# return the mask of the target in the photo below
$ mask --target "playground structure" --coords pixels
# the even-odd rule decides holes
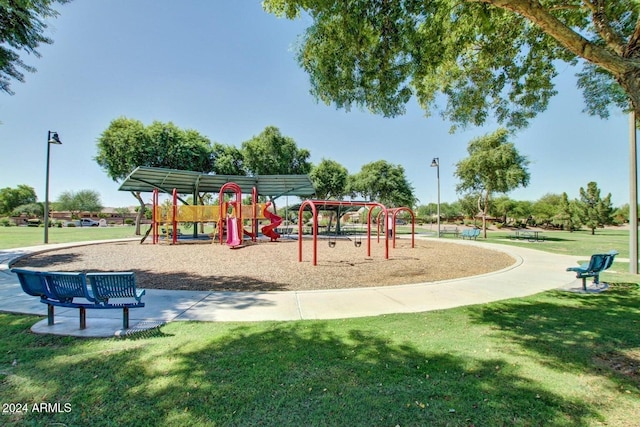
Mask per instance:
[[[191,171],[139,166],[122,183],[119,190],[137,193],[148,192],[153,193],[153,220],[152,227],[154,244],[159,243],[160,227],[164,224],[166,240],[176,244],[178,239],[178,226],[179,222],[200,223],[208,222],[215,224],[214,241],[216,231],[221,244],[225,242],[223,235],[226,229],[226,242],[232,247],[240,246],[246,234],[255,242],[258,232],[258,220],[270,220],[269,224],[261,228],[262,233],[273,241],[280,237],[275,229],[281,224],[281,218],[269,212],[267,203],[263,204],[257,203],[257,196],[269,196],[275,198],[286,195],[307,197],[315,193],[315,189],[308,175],[279,175],[245,176],[215,175]],[[368,208],[367,225],[367,256],[371,256],[371,232],[373,220],[372,215],[373,209],[380,208],[376,219],[378,244],[384,228],[385,259],[389,259],[389,239],[395,248],[395,228],[397,214],[403,211],[409,212],[411,216],[411,247],[415,248],[415,217],[411,209],[405,207],[388,209],[382,203],[370,202],[323,200],[306,200],[300,205],[298,227],[299,261],[302,261],[303,224],[302,217],[303,212],[307,207],[312,211],[313,225],[311,232],[313,241],[313,265],[317,265],[318,206],[357,207],[364,207]],[[219,193],[218,205],[190,205],[180,198],[178,194],[192,194],[195,201],[201,193]],[[158,197],[160,191],[172,195],[172,202],[169,209],[160,208]],[[242,205],[242,188],[251,188],[252,200],[250,205]],[[235,197],[232,201],[224,202],[224,196],[226,192],[234,193]],[[251,221],[251,231],[244,230],[244,221]],[[197,226],[194,226],[194,237],[197,237]],[[357,240],[353,242],[359,247],[361,241]],[[178,199],[184,204],[178,206]]]
[[[257,196],[277,198],[284,195],[301,196],[308,196],[315,193],[315,189],[308,175],[273,175],[247,176],[212,174],[184,170],[139,166],[128,175],[120,186],[118,190],[136,193],[153,193],[152,207],[153,222],[147,234],[153,233],[153,243],[159,243],[160,229],[164,224],[166,240],[177,244],[179,232],[177,227],[180,222],[197,223],[214,223],[217,234],[222,235],[221,231],[233,227],[232,234],[236,231],[236,236],[226,236],[231,243],[242,241],[244,235],[249,234],[254,241],[257,235],[258,220],[269,219],[270,224],[262,228],[263,234],[273,240],[277,238],[275,229],[279,224],[280,218],[268,211],[268,204],[257,204]],[[190,194],[196,201],[202,193],[219,194],[218,205],[190,205],[178,195]],[[160,192],[172,195],[171,207],[167,209],[161,208],[158,200]],[[252,188],[252,205],[242,205],[241,199],[242,189]],[[236,196],[232,202],[223,202],[223,194],[232,191]],[[244,220],[253,220],[251,231],[245,233],[243,225]],[[195,226],[193,236],[198,237]],[[178,206],[178,200],[183,204]]]
[[[268,211],[269,203],[258,203],[257,191],[255,187],[252,188],[252,203],[248,205],[242,205],[242,191],[239,185],[233,182],[226,182],[220,189],[217,205],[178,205],[178,192],[175,187],[172,192],[172,202],[170,206],[163,206],[159,204],[159,189],[153,189],[152,208],[152,241],[154,245],[160,242],[160,230],[164,229],[165,240],[174,244],[178,243],[179,230],[178,225],[182,222],[194,223],[194,235],[197,235],[197,224],[205,222],[214,224],[213,243],[217,232],[220,244],[225,243],[231,247],[236,247],[242,245],[245,234],[255,243],[258,235],[258,224],[260,220],[270,220],[269,224],[261,228],[262,234],[269,237],[271,241],[275,241],[281,236],[274,230],[281,224],[282,218]],[[232,192],[235,198],[230,201],[224,201],[226,192]],[[244,225],[245,220],[251,220],[251,231],[245,230]],[[223,238],[226,233],[226,242]]]
[[[396,221],[398,213],[403,212],[408,212],[411,217],[411,247],[415,248],[415,216],[412,210],[407,207],[393,208],[389,209],[381,203],[373,202],[347,201],[326,200],[306,200],[300,205],[298,217],[298,261],[302,263],[303,238],[303,221],[301,220],[303,213],[308,206],[312,213],[312,243],[313,247],[312,264],[316,266],[317,262],[318,220],[318,207],[334,206],[338,207],[338,213],[340,207],[364,207],[368,209],[367,218],[367,256],[371,256],[371,242],[372,214],[375,208],[380,208],[376,218],[377,228],[377,239],[379,244],[380,236],[384,235],[385,253],[385,259],[389,259],[389,241],[391,236],[393,249],[396,245]],[[355,245],[359,246],[360,241],[354,240]],[[332,247],[332,240],[328,244]],[[336,224],[336,231],[338,228],[338,224]],[[337,221],[340,221],[339,214]]]

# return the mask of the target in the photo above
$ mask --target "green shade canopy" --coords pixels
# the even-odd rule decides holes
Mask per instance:
[[[210,193],[217,193],[225,183],[233,182],[240,186],[244,194],[250,194],[254,186],[257,190],[258,195],[276,197],[284,195],[309,196],[315,193],[315,189],[308,175],[273,175],[251,176],[227,175],[212,175],[191,171],[139,166],[123,182],[118,190],[122,191],[151,192],[156,189],[170,194],[174,188],[181,194]]]

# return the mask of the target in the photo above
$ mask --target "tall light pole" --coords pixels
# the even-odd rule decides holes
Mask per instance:
[[[638,196],[637,181],[638,177],[637,170],[637,136],[636,118],[634,110],[632,109],[629,116],[630,153],[630,206],[629,219],[630,231],[629,272],[633,274],[638,274]]]
[[[439,159],[437,156],[435,159],[434,157],[430,166],[432,167],[436,167],[437,173],[437,230],[438,234],[437,235],[439,239],[440,237],[440,188],[439,165]]]
[[[46,174],[45,195],[44,220],[44,243],[47,244],[48,242],[49,220],[49,178],[50,156],[50,147],[52,143],[58,145],[62,144],[60,140],[57,132],[53,131],[48,131],[47,144]]]

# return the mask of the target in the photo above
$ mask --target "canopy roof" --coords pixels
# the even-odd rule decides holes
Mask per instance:
[[[257,188],[258,195],[277,197],[284,195],[309,196],[315,193],[315,189],[308,175],[273,175],[251,176],[227,175],[213,175],[190,171],[140,166],[135,169],[123,182],[119,188],[120,191],[130,191],[151,192],[155,189],[168,193],[172,192],[174,188],[181,194],[208,193],[214,193],[219,192],[222,186],[229,182],[235,182],[245,194],[251,193],[253,187]]]

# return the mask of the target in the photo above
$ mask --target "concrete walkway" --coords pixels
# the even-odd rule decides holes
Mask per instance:
[[[286,321],[306,319],[331,319],[370,316],[394,313],[408,313],[444,309],[530,295],[552,289],[581,289],[581,281],[565,270],[577,263],[579,257],[552,254],[532,249],[545,243],[531,243],[531,249],[527,248],[481,242],[446,239],[446,241],[498,250],[510,254],[516,261],[512,266],[496,272],[471,277],[419,284],[352,289],[330,290],[278,292],[225,292],[148,290],[143,300],[147,306],[130,310],[130,329],[122,330],[122,314],[120,310],[87,310],[87,328],[80,331],[78,310],[56,307],[55,325],[48,326],[46,317],[32,328],[33,332],[90,337],[99,337],[121,335],[156,327],[167,322],[188,320],[203,321]],[[22,256],[32,253],[79,245],[75,244],[55,244],[0,251],[0,311],[46,316],[46,305],[23,292],[15,275],[9,271],[10,265]],[[104,242],[83,242],[81,245],[103,243]]]

